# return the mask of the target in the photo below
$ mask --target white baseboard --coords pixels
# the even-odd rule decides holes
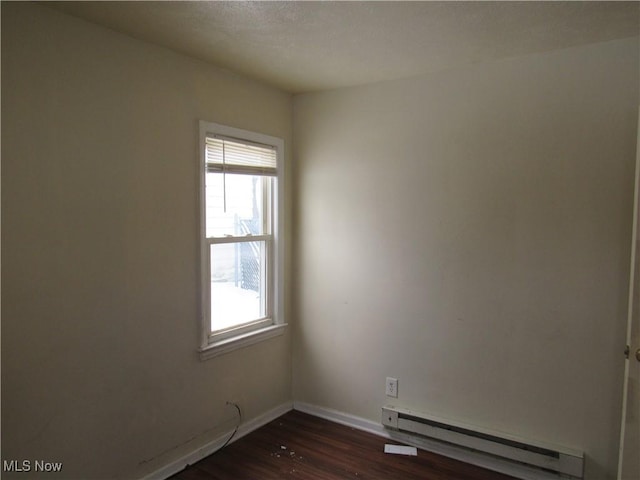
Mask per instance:
[[[187,466],[197,462],[210,455],[223,446],[232,432],[228,432],[223,435],[186,454],[162,467],[144,476],[141,480],[163,480],[181,471]],[[294,408],[292,402],[286,402],[240,425],[236,434],[230,443],[232,443],[253,431],[274,420]]]
[[[381,423],[373,421],[328,408],[301,402],[295,401],[292,407],[296,410],[357,429],[412,446],[470,464],[515,477],[524,480],[557,480],[565,477],[549,472],[532,468],[528,466],[489,456],[452,445],[385,428]]]
[[[294,401],[293,409],[318,417],[377,435],[386,438],[391,438],[390,433],[381,423],[374,422],[369,420],[339,411],[302,402]]]

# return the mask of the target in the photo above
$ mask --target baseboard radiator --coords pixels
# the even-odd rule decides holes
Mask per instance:
[[[555,446],[551,446],[529,441],[513,436],[455,422],[393,406],[385,406],[382,410],[382,424],[386,427],[403,432],[415,434],[432,439],[522,464],[556,473],[560,476],[566,476],[579,479],[583,478],[584,457],[583,453]]]

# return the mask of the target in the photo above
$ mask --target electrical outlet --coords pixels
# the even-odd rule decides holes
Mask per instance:
[[[398,396],[398,379],[390,377],[386,377],[386,394],[387,396],[397,398]]]

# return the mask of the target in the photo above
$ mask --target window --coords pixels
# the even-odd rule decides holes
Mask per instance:
[[[201,358],[205,359],[282,333],[284,325],[282,317],[282,285],[283,247],[282,243],[283,141],[277,138],[212,123],[200,122],[200,202],[202,331]]]

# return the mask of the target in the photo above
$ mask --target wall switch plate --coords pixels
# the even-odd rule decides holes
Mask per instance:
[[[386,394],[387,396],[397,398],[398,396],[398,381],[396,378],[388,377],[386,379]]]

